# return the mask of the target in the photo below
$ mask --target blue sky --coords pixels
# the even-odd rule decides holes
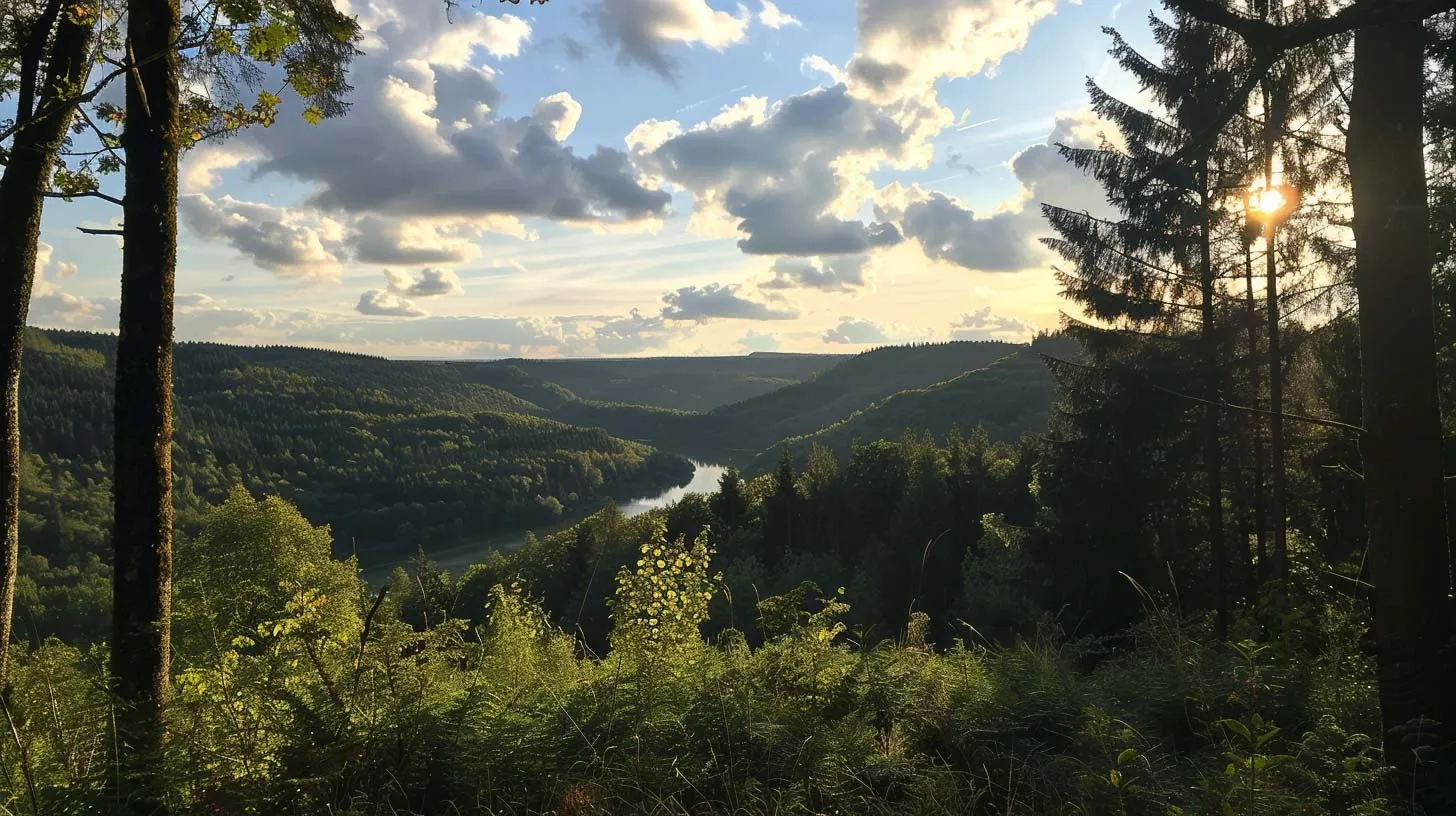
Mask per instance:
[[[1097,190],[1058,159],[1047,141],[1094,143],[1100,126],[1086,110],[1085,77],[1129,99],[1135,90],[1107,64],[1104,25],[1115,25],[1136,44],[1145,44],[1148,0],[750,0],[554,0],[542,6],[485,0],[447,15],[433,0],[351,0],[366,32],[350,115],[311,128],[290,111],[275,127],[192,149],[183,162],[178,286],[178,339],[324,346],[394,356],[729,354],[753,350],[850,351],[887,342],[958,338],[1022,340],[1056,324],[1060,310],[1037,203],[1094,209],[1102,205]],[[111,225],[118,213],[102,201],[49,202],[33,325],[113,329],[120,253],[116,239],[81,236],[73,227]]]

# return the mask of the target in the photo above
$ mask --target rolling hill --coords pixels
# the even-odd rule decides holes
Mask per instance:
[[[804,461],[812,444],[823,444],[842,457],[848,454],[855,442],[898,438],[908,431],[926,431],[941,439],[955,426],[966,428],[981,425],[992,440],[1012,440],[1046,425],[1057,386],[1041,355],[1073,360],[1079,353],[1074,340],[1047,336],[981,368],[965,372],[927,387],[904,390],[874,403],[812,433],[786,439],[760,454],[748,468],[751,473],[765,471],[776,463],[780,447],[787,446],[796,461]]]
[[[971,370],[979,369],[1026,346],[995,342],[955,342],[929,345],[883,347],[845,359],[812,378],[705,412],[674,411],[637,405],[580,400],[564,404],[551,413],[555,418],[574,424],[601,427],[618,436],[641,441],[688,455],[719,460],[744,460],[782,440],[813,433],[898,392],[930,386]]]
[[[592,428],[575,427],[543,416],[540,406],[486,383],[472,367],[430,362],[403,362],[295,348],[243,348],[212,344],[179,344],[175,353],[176,423],[174,454],[177,505],[183,511],[220,498],[236,483],[293,500],[312,519],[332,525],[337,541],[362,549],[408,549],[545,524],[573,510],[593,508],[607,497],[651,494],[690,479],[692,466],[682,459]],[[43,482],[95,483],[109,477],[115,336],[73,332],[29,332],[22,391],[23,444]],[[67,508],[90,528],[105,529],[104,519],[79,517],[107,512],[103,501],[100,508]],[[525,383],[510,373],[492,372],[485,378],[500,384]]]
[[[483,368],[515,368],[540,381],[555,384],[585,402],[623,403],[704,413],[724,405],[765,394],[805,380],[847,359],[848,355],[756,353],[732,357],[676,357],[568,360],[510,360],[479,364]]]

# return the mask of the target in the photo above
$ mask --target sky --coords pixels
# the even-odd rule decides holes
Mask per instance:
[[[1026,340],[1073,307],[1057,294],[1040,203],[1097,211],[1105,206],[1097,187],[1060,159],[1053,144],[1096,145],[1102,128],[1087,108],[1087,78],[1126,99],[1137,93],[1106,57],[1109,24],[1142,46],[1154,0],[555,0],[544,3],[466,0],[450,13],[436,0],[347,0],[364,30],[348,115],[309,126],[291,99],[275,125],[190,149],[181,166],[176,332],[179,340],[302,345],[397,357],[489,358],[737,354],[759,351],[848,353],[890,343],[968,339]],[[118,208],[96,198],[47,202],[31,325],[114,331],[120,266],[119,238],[81,235],[75,228],[117,225]]]

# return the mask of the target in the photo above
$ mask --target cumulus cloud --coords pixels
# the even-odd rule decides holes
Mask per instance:
[[[208,340],[221,338],[236,341],[240,333],[261,332],[278,336],[318,324],[326,319],[326,314],[311,310],[278,310],[243,307],[220,302],[203,293],[179,293],[174,299],[177,338],[185,340]]]
[[[222,240],[252,260],[256,265],[281,277],[312,279],[337,279],[340,264],[346,256],[343,226],[331,219],[259,203],[240,201],[226,195],[215,201],[205,194],[198,193],[179,196],[179,209],[182,219],[193,233],[206,240]]]
[[[1037,328],[1034,324],[1018,318],[993,314],[989,306],[972,313],[963,314],[958,320],[951,324],[950,333],[953,340],[1019,340],[1026,339],[1035,334]]]
[[[900,242],[902,236],[892,223],[866,223],[856,217],[869,190],[863,175],[882,160],[906,161],[914,146],[933,130],[927,123],[951,112],[902,107],[892,111],[853,97],[842,84],[797,95],[757,111],[745,105],[734,106],[714,120],[682,133],[676,123],[655,122],[648,130],[655,138],[639,135],[638,157],[653,173],[694,193],[696,216],[708,223],[733,222],[741,235],[740,248],[750,254],[821,255],[858,253]]]
[[[644,66],[672,81],[678,77],[680,61],[668,51],[680,45],[702,45],[719,50],[744,40],[750,20],[750,12],[740,4],[736,14],[714,9],[704,0],[600,0],[597,6],[587,13],[604,41],[617,50],[619,64]]]
[[[1017,154],[1008,164],[1022,187],[1018,199],[994,211],[979,214],[953,196],[892,182],[874,193],[875,217],[898,223],[907,239],[917,240],[926,256],[977,271],[1015,272],[1042,264],[1050,257],[1038,240],[1050,233],[1039,208],[1043,202],[1104,216],[1112,215],[1101,187],[1061,156],[1056,144],[1085,147],[1100,144],[1101,123],[1088,112],[1059,115],[1050,138]]]
[[[410,299],[404,298],[391,291],[376,289],[371,289],[362,293],[354,309],[361,314],[375,316],[424,317],[427,313],[417,307]]]
[[[710,284],[706,286],[687,286],[662,296],[666,305],[662,310],[662,317],[671,320],[703,322],[713,319],[790,320],[798,317],[799,312],[791,308],[776,308],[762,302],[751,300],[739,295],[739,285]]]
[[[114,300],[98,301],[60,291],[51,290],[31,298],[27,320],[29,324],[41,327],[61,327],[94,329],[101,328],[108,323],[115,326],[116,304]]]
[[[1020,211],[981,218],[953,197],[931,192],[924,200],[913,202],[906,209],[903,224],[906,235],[918,240],[926,256],[934,260],[945,260],[969,269],[985,271],[1018,271],[1035,265],[1046,256],[1034,239],[1042,233],[1040,215]]]
[[[804,288],[830,292],[845,292],[860,289],[868,285],[870,255],[863,254],[816,258],[778,258],[772,266],[773,278],[758,285],[763,289],[774,290]]]
[[[802,27],[802,23],[796,18],[782,11],[773,3],[768,0],[761,0],[761,6],[758,16],[758,21],[763,25],[772,29],[777,29],[789,26],[798,26]]]
[[[354,260],[365,263],[388,264],[464,263],[479,256],[479,249],[472,239],[479,237],[483,230],[469,222],[445,222],[423,219],[407,220],[365,216],[352,223],[348,238]]]
[[[634,308],[626,317],[610,318],[587,324],[568,324],[574,333],[567,339],[565,351],[572,355],[607,354],[633,354],[667,347],[673,340],[689,335],[692,330],[669,325],[660,315],[646,315]]]
[[[820,55],[811,55],[802,58],[800,64],[801,72],[818,73],[826,75],[835,84],[842,84],[845,80],[845,75],[839,67]]]
[[[239,141],[205,146],[186,152],[182,163],[179,186],[183,192],[192,193],[204,192],[216,186],[221,180],[221,172],[258,159],[263,154],[254,146]]]
[[[960,78],[993,71],[1004,57],[1024,47],[1034,24],[1055,11],[1055,0],[918,0],[912,3],[901,0],[857,0],[858,48],[846,71],[857,93],[884,101],[922,94],[941,78]]]
[[[838,324],[824,333],[822,341],[829,344],[860,345],[892,342],[891,337],[885,328],[871,321],[850,316],[841,316]]]
[[[419,298],[462,294],[463,288],[455,271],[443,269],[423,268],[417,277],[413,278],[404,273],[393,270],[385,270],[388,291],[403,298]]]
[[[335,213],[469,219],[495,215],[532,216],[570,222],[631,221],[661,217],[671,200],[667,193],[642,186],[635,167],[623,151],[602,147],[580,154],[562,144],[581,115],[580,105],[566,93],[555,93],[536,102],[532,114],[513,119],[496,114],[503,101],[494,69],[477,65],[477,51],[501,58],[519,53],[531,30],[528,23],[510,15],[492,16],[461,7],[453,25],[438,8],[420,9],[402,0],[381,0],[360,13],[366,31],[365,52],[353,65],[349,79],[355,86],[349,115],[310,127],[296,116],[282,115],[273,128],[251,130],[240,136],[262,152],[255,170],[294,178],[315,188],[310,204]]]
[[[563,91],[544,97],[537,102],[533,109],[532,118],[550,129],[552,137],[558,142],[564,142],[574,131],[580,119],[583,109],[582,105],[567,92]]]

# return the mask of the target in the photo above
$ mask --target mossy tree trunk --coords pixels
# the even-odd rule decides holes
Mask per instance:
[[[172,532],[172,370],[173,298],[176,257],[178,159],[180,151],[180,59],[176,49],[181,23],[179,0],[128,0],[128,47],[131,55],[160,55],[128,71],[126,87],[126,124],[121,138],[126,157],[120,326],[116,364],[115,431],[113,625],[111,670],[119,702],[118,729],[123,745],[123,782],[130,813],[165,813],[158,759],[165,733],[164,716],[169,687]]]
[[[89,56],[93,38],[92,18],[74,15],[76,3],[55,0],[34,23],[21,65],[21,87],[16,112],[16,130],[0,182],[0,305],[0,362],[4,378],[4,403],[0,410],[0,430],[5,450],[0,456],[0,686],[6,673],[8,647],[12,636],[12,621],[19,548],[20,455],[21,449],[19,398],[24,330],[34,283],[44,197],[56,159],[75,110],[75,98],[87,80],[91,66]],[[34,92],[44,73],[40,94]]]

